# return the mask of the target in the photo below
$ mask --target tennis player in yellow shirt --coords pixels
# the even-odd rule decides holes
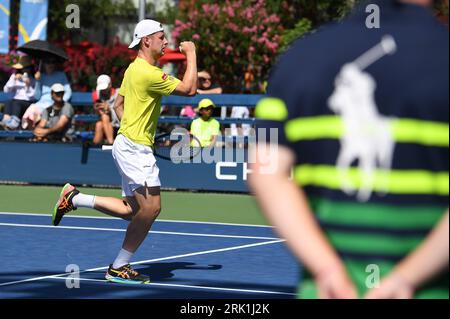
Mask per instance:
[[[138,56],[126,70],[115,106],[116,113],[121,122],[117,137],[114,143],[112,153],[116,165],[122,177],[122,199],[81,194],[75,187],[69,184],[65,185],[55,206],[53,216],[53,225],[57,226],[65,214],[80,207],[92,208],[109,215],[130,221],[122,247],[117,257],[110,266],[105,276],[107,280],[120,283],[148,283],[150,278],[139,273],[131,267],[130,260],[146,237],[151,227],[161,210],[159,171],[152,150],[161,104],[162,96],[173,94],[188,96],[195,95],[197,88],[197,70],[195,46],[193,42],[181,42],[180,49],[187,57],[187,67],[182,81],[166,74],[155,65],[158,59],[163,56],[168,43],[161,23],[147,19],[139,22],[135,29],[132,42],[128,48],[138,49]]]

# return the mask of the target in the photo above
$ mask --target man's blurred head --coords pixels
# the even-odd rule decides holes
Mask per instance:
[[[57,103],[58,105],[63,103],[63,99],[64,93],[65,90],[63,85],[59,83],[55,83],[57,84],[53,84],[51,88],[51,94],[52,98],[56,105]]]
[[[208,89],[210,88],[212,84],[211,76],[208,71],[203,70],[203,71],[198,72],[198,88],[203,89]]]
[[[108,75],[104,74],[101,74],[97,79],[96,91],[97,91],[99,97],[106,100],[110,98],[112,85],[111,80],[111,79]]]

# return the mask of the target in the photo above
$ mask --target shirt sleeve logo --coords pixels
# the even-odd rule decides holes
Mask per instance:
[[[167,80],[168,76],[166,73],[163,73],[162,78],[163,80]]]

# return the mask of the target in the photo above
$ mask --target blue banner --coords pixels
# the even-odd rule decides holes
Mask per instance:
[[[40,39],[41,40],[46,40],[47,36],[48,8],[48,0],[21,0],[20,9],[19,30],[19,34],[18,47],[32,40]]]
[[[10,0],[0,0],[0,53],[8,53],[9,51],[9,30],[10,4]]]

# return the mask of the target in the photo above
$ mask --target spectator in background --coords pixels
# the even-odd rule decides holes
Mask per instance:
[[[180,115],[180,116],[185,117],[193,118],[197,115],[196,114],[194,110],[191,105],[187,105],[181,110]]]
[[[244,147],[244,141],[243,137],[249,137],[251,130],[251,125],[243,123],[242,124],[230,123],[230,132],[231,136],[238,138],[237,146],[240,148]],[[250,115],[250,112],[248,108],[244,106],[233,106],[231,112],[231,118],[236,119],[248,119]]]
[[[66,133],[70,127],[72,118],[74,114],[73,107],[63,99],[65,93],[65,89],[63,85],[59,83],[57,83],[51,86],[51,95],[53,102],[53,104],[44,110],[41,115],[41,119],[33,132],[35,136],[34,141],[42,141],[55,140],[66,141]]]
[[[5,111],[1,120],[0,119],[0,124],[6,128],[12,130],[16,129],[20,124],[20,119],[23,115],[25,111],[31,104],[34,100],[35,90],[35,80],[33,76],[33,68],[30,56],[21,56],[18,63],[12,66],[16,70],[14,74],[13,73],[4,87],[4,93],[13,93],[14,95],[12,100],[6,103]]]
[[[190,133],[196,137],[199,140],[202,147],[211,147],[215,144],[217,137],[220,133],[220,123],[215,119],[211,117],[215,105],[212,100],[208,99],[202,99],[198,105],[198,109],[201,117],[196,119],[192,122],[191,127]]]
[[[120,125],[120,122],[113,108],[118,94],[118,90],[112,87],[111,79],[108,75],[104,74],[97,77],[97,83],[96,90],[91,94],[94,102],[94,111],[99,116],[99,120],[96,122],[95,129],[95,135],[93,141],[96,144],[102,144],[106,136],[107,143],[112,145],[116,134]]]
[[[197,94],[222,94],[222,89],[219,85],[213,84],[211,76],[209,72],[205,70],[203,70],[197,73]],[[196,117],[195,116],[195,112],[199,110],[195,108],[195,111],[191,105],[185,105],[180,112],[180,116],[184,116],[192,118]],[[214,111],[214,116],[220,116],[220,109],[217,109],[217,111]]]
[[[197,88],[198,86],[197,93],[200,94],[222,94],[223,90],[219,85],[214,82],[212,78],[211,73],[205,70],[201,70],[203,71],[198,72],[198,83]],[[221,108],[215,108],[213,112],[212,116],[217,117],[225,118],[227,111],[226,106]]]
[[[198,72],[198,86],[197,93],[200,94],[222,94],[223,92],[222,88],[217,84],[213,84],[212,78],[210,73],[205,70],[201,70],[203,71]]]
[[[44,71],[42,74],[38,71],[35,76],[36,80],[35,98],[37,102],[29,106],[22,119],[22,127],[25,129],[30,128],[34,128],[39,121],[43,110],[47,108],[53,104],[51,89],[52,85],[58,83],[64,86],[64,94],[63,99],[66,103],[71,99],[72,91],[67,77],[63,71],[58,70],[58,60],[54,58],[48,58],[43,60],[43,65]]]

